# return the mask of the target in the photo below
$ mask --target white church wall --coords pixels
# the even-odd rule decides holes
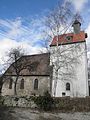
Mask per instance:
[[[52,92],[52,96],[60,97],[63,96],[62,93],[65,93],[65,96],[78,97],[83,97],[88,96],[88,85],[87,70],[87,66],[86,51],[86,47],[85,42],[80,43],[70,44],[69,44],[56,47],[57,46],[53,46],[49,49],[51,49],[50,64],[53,65],[53,77]],[[70,83],[70,90],[66,90],[66,83]],[[58,79],[57,82],[56,89],[56,93],[55,90],[55,85],[54,87],[56,79]],[[57,70],[58,67],[58,76],[56,71]],[[67,62],[68,64],[64,63]],[[55,91],[55,96],[54,94]],[[71,62],[70,61],[71,58]],[[69,61],[70,63],[68,63]],[[60,65],[60,69],[59,67]],[[62,52],[63,51],[65,52]]]

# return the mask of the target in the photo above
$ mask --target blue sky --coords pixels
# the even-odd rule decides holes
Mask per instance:
[[[24,48],[28,54],[33,54],[39,52],[43,49],[44,52],[45,50],[45,48],[43,47],[41,43],[45,42],[44,41],[42,34],[43,34],[42,32],[45,28],[43,25],[42,21],[43,21],[45,15],[48,14],[48,11],[53,9],[56,5],[58,1],[58,0],[4,0],[0,0],[0,63],[2,63],[2,60],[8,50],[14,47],[20,46]],[[88,33],[88,37],[87,42],[89,47],[90,41],[89,43],[90,29],[90,10],[89,5],[90,7],[90,1],[88,0],[59,0],[61,5],[62,4],[66,1],[70,1],[72,4],[72,11],[74,12],[79,11],[83,18],[83,20],[82,29],[83,29]]]
[[[10,19],[14,18],[15,19],[17,17],[23,17],[23,18],[32,16],[33,15],[40,14],[46,10],[47,9],[51,9],[56,5],[58,0],[0,0],[0,17],[3,19]]]

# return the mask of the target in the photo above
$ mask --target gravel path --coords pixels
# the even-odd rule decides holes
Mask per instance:
[[[15,108],[13,109],[5,110],[3,114],[2,113],[0,110],[0,120],[90,120],[90,112],[81,112],[67,113],[54,113],[44,112],[40,112],[35,110],[20,108]]]

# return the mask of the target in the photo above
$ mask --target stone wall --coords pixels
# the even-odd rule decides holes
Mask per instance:
[[[35,97],[33,96],[34,97],[30,96],[31,97],[25,96],[27,97],[23,96],[22,97],[16,96],[17,97],[13,96],[2,96],[3,101],[3,105],[10,107],[23,107],[36,108],[37,107],[33,100],[31,100]]]
[[[53,110],[69,111],[90,111],[90,97],[82,98],[74,98],[66,97],[62,97],[60,98],[52,98],[54,99],[54,103],[53,108],[54,106]],[[12,96],[3,96],[2,99],[3,97],[3,101],[2,101],[5,106],[18,107],[35,108],[37,108],[37,106],[34,102],[33,99],[35,96],[18,97]]]
[[[85,97],[81,98],[74,98],[66,97],[63,97],[59,98],[54,98],[55,104],[55,108],[56,110],[69,111],[90,111],[90,97],[87,97],[83,98]]]
[[[28,95],[28,96],[36,94],[37,95],[43,95],[43,94],[46,90],[50,91],[50,77],[48,76],[20,76],[17,83],[17,95],[20,96],[24,96]],[[11,96],[9,95],[14,95],[14,82],[15,78],[16,77],[12,76],[13,84],[12,85],[12,89],[9,89],[10,78],[9,78],[6,80],[5,81],[3,85],[2,91],[2,95],[4,96],[7,95]],[[38,79],[38,89],[35,90],[34,87],[34,80],[37,79]],[[24,79],[24,89],[20,89],[21,79]]]

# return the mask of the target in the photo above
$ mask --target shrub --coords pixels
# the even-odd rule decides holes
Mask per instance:
[[[51,96],[48,91],[46,91],[43,96],[40,96],[35,99],[34,100],[34,101],[39,108],[44,110],[47,111],[52,109],[53,103],[54,102],[52,97]]]
[[[20,99],[17,97],[15,97],[14,100],[17,101]]]

